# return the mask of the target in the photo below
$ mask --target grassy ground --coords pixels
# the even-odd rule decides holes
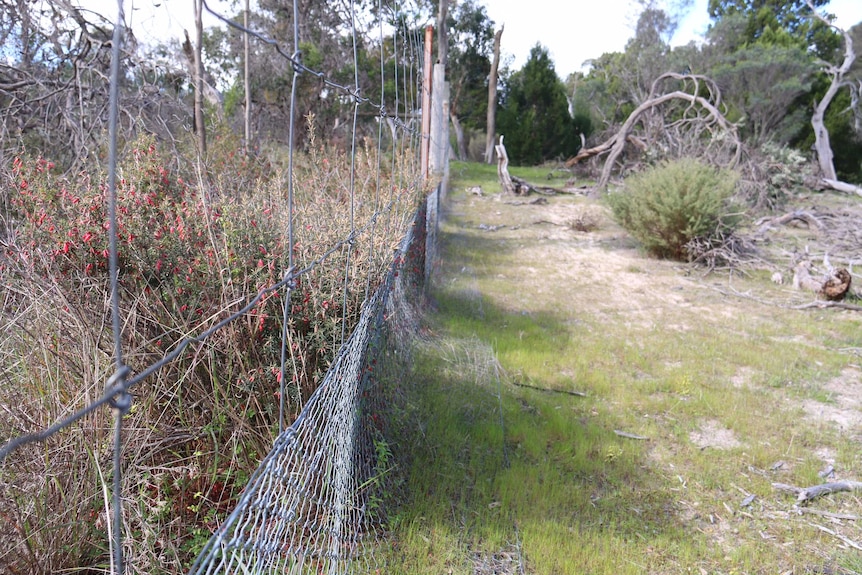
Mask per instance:
[[[851,544],[862,542],[862,530],[855,519],[862,503],[857,493],[838,493],[797,508],[794,497],[773,488],[774,481],[804,487],[824,482],[818,472],[833,466],[832,479],[862,480],[859,444],[862,421],[862,316],[857,312],[826,309],[793,310],[762,302],[797,303],[812,299],[769,281],[768,269],[744,275],[703,274],[680,264],[646,258],[597,202],[578,196],[555,196],[545,205],[500,195],[494,167],[455,163],[447,213],[441,230],[442,256],[432,293],[435,311],[428,316],[429,334],[417,345],[409,436],[414,456],[409,472],[410,501],[393,519],[397,553],[395,573],[639,574],[644,573],[862,573],[862,555]],[[544,170],[514,172],[532,182],[561,185]],[[464,190],[481,185],[482,195]]]

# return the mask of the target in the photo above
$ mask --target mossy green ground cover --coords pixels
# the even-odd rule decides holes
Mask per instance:
[[[427,333],[415,348],[406,440],[413,457],[406,472],[410,500],[391,517],[395,546],[393,573],[526,573],[549,574],[854,572],[862,563],[849,542],[862,542],[862,529],[855,520],[835,518],[862,514],[858,494],[842,493],[819,499],[800,510],[791,495],[773,489],[774,481],[805,487],[825,481],[817,472],[834,466],[834,479],[862,479],[860,451],[862,314],[838,310],[791,310],[733,294],[756,293],[760,300],[812,299],[771,283],[764,273],[703,275],[687,266],[646,257],[611,219],[602,203],[576,196],[555,196],[546,204],[500,195],[493,167],[456,163],[441,230],[441,258],[430,293],[434,311],[427,316]],[[586,213],[596,224],[594,231],[580,232],[571,224]],[[515,172],[530,181],[546,181],[547,170]],[[482,194],[464,191],[481,185]]]

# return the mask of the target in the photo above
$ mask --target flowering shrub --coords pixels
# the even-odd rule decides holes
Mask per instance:
[[[280,281],[288,269],[289,251],[285,174],[265,161],[244,158],[226,134],[212,146],[208,173],[184,172],[182,158],[167,156],[151,138],[131,144],[119,167],[116,191],[120,297],[125,361],[137,372],[163,357],[182,339],[198,334],[237,310],[257,292]],[[169,571],[180,572],[244,487],[245,479],[269,447],[277,424],[281,345],[283,292],[267,294],[254,309],[137,386],[126,452],[138,454],[128,460],[123,480],[139,487],[137,500],[140,516],[129,519],[144,541],[138,565],[174,556]],[[112,349],[103,327],[109,324],[109,226],[106,177],[99,167],[62,176],[47,159],[20,154],[6,170],[10,240],[4,244],[0,275],[8,286],[7,309],[12,301],[27,314],[3,323],[27,373],[21,386],[6,386],[0,401],[28,415],[45,412],[42,424],[50,424],[73,397],[98,396],[110,370]],[[405,177],[377,171],[373,150],[361,149],[356,158],[355,184],[351,181],[350,158],[313,143],[309,153],[298,157],[294,175],[293,248],[295,269],[306,270],[291,291],[289,323],[288,408],[294,415],[311,394],[358,317],[365,294],[375,288],[413,212],[420,190],[393,185]],[[104,540],[104,522],[95,529],[58,534],[57,540]],[[60,457],[73,457],[94,445],[108,446],[101,438],[70,434],[79,442]],[[39,527],[51,517],[28,516],[25,521],[35,533],[55,533]],[[49,484],[55,469],[34,473],[33,484]],[[91,560],[79,558],[58,561],[55,570]],[[77,507],[101,511],[99,500]],[[106,422],[94,423],[88,429],[105,429]],[[110,460],[107,450],[93,457]],[[218,501],[217,507],[199,504],[203,501]],[[0,514],[5,506],[0,488]]]
[[[230,201],[209,209],[200,194],[181,178],[169,171],[153,143],[144,142],[133,150],[131,158],[121,169],[117,185],[117,224],[120,277],[124,290],[131,294],[153,294],[161,304],[161,311],[190,319],[208,317],[218,312],[223,302],[223,288],[238,280],[244,290],[256,291],[277,281],[285,256],[285,246],[268,210],[262,210],[260,222],[252,218],[241,231],[230,217],[242,214]],[[17,193],[12,202],[22,223],[18,230],[19,250],[15,255],[18,265],[42,267],[41,273],[58,272],[64,282],[79,282],[83,276],[105,276],[108,269],[110,223],[107,211],[107,191],[104,179],[82,172],[72,181],[52,175],[50,163],[41,158],[26,162],[18,156],[13,162]]]

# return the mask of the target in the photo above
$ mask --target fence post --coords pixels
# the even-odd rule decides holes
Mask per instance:
[[[425,31],[424,54],[423,80],[422,85],[422,125],[420,149],[421,175],[423,180],[427,179],[429,175],[430,131],[431,123],[431,100],[432,78],[432,66],[431,62],[432,56],[433,27],[429,25]]]
[[[446,80],[445,65],[438,63],[433,66],[433,82],[431,110],[430,145],[430,172],[436,176],[442,176],[448,159],[449,143],[449,84]]]

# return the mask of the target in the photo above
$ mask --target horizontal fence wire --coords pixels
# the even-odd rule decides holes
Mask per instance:
[[[357,325],[336,354],[332,364],[292,424],[277,435],[273,447],[250,478],[234,509],[215,531],[192,567],[191,573],[359,573],[379,571],[386,561],[379,551],[387,501],[392,495],[393,460],[390,412],[396,404],[405,354],[398,348],[417,321],[413,303],[426,276],[426,252],[432,247],[436,228],[437,194],[432,201],[422,201],[383,278],[369,278]],[[232,323],[252,312],[267,296],[282,293],[285,301],[284,326],[288,326],[291,289],[335,255],[347,253],[344,274],[345,303],[351,270],[350,254],[360,236],[373,236],[378,227],[397,222],[417,204],[395,199],[381,205],[378,198],[371,216],[362,224],[353,221],[357,109],[369,106],[379,124],[377,150],[377,184],[380,188],[384,125],[391,135],[390,185],[415,192],[422,190],[417,163],[419,144],[417,98],[422,82],[419,65],[422,41],[419,32],[407,30],[393,36],[394,57],[407,63],[395,66],[394,110],[361,94],[356,69],[353,87],[336,82],[302,63],[300,50],[287,51],[283,44],[221,16],[200,0],[203,7],[229,26],[254,37],[290,62],[297,78],[310,78],[354,102],[351,166],[350,233],[320,252],[314,260],[288,266],[278,281],[224,310],[196,335],[183,337],[160,359],[134,373],[123,364],[119,333],[115,338],[117,371],[108,379],[103,394],[46,429],[14,438],[0,448],[0,463],[25,444],[44,441],[107,405],[115,408],[113,534],[109,546],[113,549],[112,572],[125,573],[122,550],[135,542],[123,541],[121,470],[123,463],[121,421],[132,405],[117,404],[129,391]],[[281,380],[284,401],[285,357],[282,353]],[[115,163],[112,158],[108,179],[116,180]],[[385,86],[384,59],[381,52],[381,87]],[[118,311],[118,295],[114,289],[111,306]],[[122,26],[123,12],[120,0],[117,30]],[[118,104],[115,99],[110,110],[115,118]],[[292,217],[287,236],[293,239]],[[379,18],[383,17],[383,3],[378,4]],[[351,32],[356,46],[356,27]],[[110,239],[116,244],[116,229]],[[116,207],[112,196],[110,212]]]

